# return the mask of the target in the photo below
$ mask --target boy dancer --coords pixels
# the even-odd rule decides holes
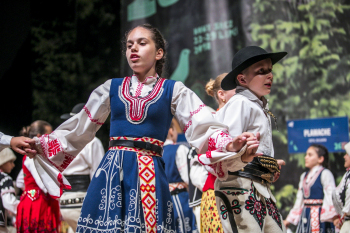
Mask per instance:
[[[229,134],[234,137],[239,135],[244,132],[249,132],[254,133],[258,138],[260,132],[260,144],[257,152],[264,155],[256,157],[241,170],[235,170],[229,169],[226,180],[219,176],[215,183],[217,207],[219,212],[223,227],[225,232],[285,232],[285,228],[282,221],[282,217],[279,212],[276,206],[276,201],[270,190],[270,185],[278,178],[280,165],[274,158],[274,150],[272,140],[272,134],[270,116],[274,117],[268,109],[267,102],[264,96],[270,93],[273,81],[272,66],[286,55],[286,52],[274,53],[268,53],[262,48],[255,46],[250,46],[240,50],[234,57],[232,63],[232,70],[222,81],[221,86],[223,90],[230,90],[236,88],[236,95],[232,97],[224,107],[217,112],[216,117],[217,120],[229,126]],[[236,164],[242,164],[241,157],[235,157]]]

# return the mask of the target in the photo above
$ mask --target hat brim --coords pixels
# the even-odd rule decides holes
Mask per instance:
[[[70,113],[67,113],[60,116],[60,118],[64,120],[66,120],[70,118],[71,117]]]
[[[283,58],[283,57],[287,55],[287,52],[279,52],[277,53],[270,53],[258,55],[250,58],[244,61],[229,73],[224,77],[221,83],[221,88],[224,90],[230,90],[234,89],[238,86],[237,85],[235,80],[238,74],[240,74],[243,70],[256,63],[262,60],[269,58],[271,59],[273,65]]]

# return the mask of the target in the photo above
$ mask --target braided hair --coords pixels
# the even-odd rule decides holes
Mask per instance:
[[[319,157],[323,157],[324,159],[322,165],[323,167],[328,168],[329,168],[329,153],[326,147],[322,145],[318,144],[313,144],[309,147],[313,147],[315,150],[318,156]]]
[[[154,42],[156,47],[156,50],[162,49],[163,51],[163,57],[159,60],[157,60],[155,68],[158,75],[162,77],[162,76],[166,62],[166,51],[167,43],[160,31],[156,28],[149,24],[143,24],[135,27],[125,33],[125,37],[123,43],[123,54],[125,54],[126,50],[126,45],[127,39],[131,31],[138,27],[141,27],[150,31],[151,33],[151,38]]]

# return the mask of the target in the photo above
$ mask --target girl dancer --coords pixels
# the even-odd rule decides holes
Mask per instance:
[[[141,232],[173,232],[174,228],[172,204],[168,184],[163,166],[162,149],[173,115],[177,119],[189,143],[201,151],[206,151],[208,139],[213,138],[218,144],[218,151],[239,151],[245,142],[251,134],[245,134],[233,140],[228,134],[224,125],[215,121],[210,113],[198,97],[181,83],[159,77],[162,73],[166,52],[164,39],[157,29],[149,25],[141,25],[133,29],[126,34],[126,58],[134,74],[130,77],[120,78],[109,80],[94,90],[82,111],[65,122],[52,133],[30,141],[33,149],[37,149],[42,156],[36,156],[38,169],[45,167],[50,176],[45,176],[44,181],[52,181],[51,177],[57,177],[54,181],[59,184],[60,189],[67,187],[67,182],[61,174],[47,168],[46,164],[51,164],[61,171],[65,168],[86,144],[93,139],[96,132],[111,112],[110,142],[109,149],[100,164],[89,186],[76,232],[108,232],[112,231]],[[248,157],[255,154],[259,143],[251,136],[250,146],[244,154]],[[238,154],[243,154],[245,146]],[[52,191],[60,195],[57,189]]]
[[[291,223],[298,226],[297,229],[297,233],[322,232],[335,232],[334,229],[333,221],[337,216],[332,201],[332,192],[335,187],[335,183],[333,175],[328,169],[328,151],[323,145],[313,144],[307,150],[305,158],[305,167],[309,168],[309,171],[303,173],[300,178],[299,187],[295,204],[284,222],[286,228]]]

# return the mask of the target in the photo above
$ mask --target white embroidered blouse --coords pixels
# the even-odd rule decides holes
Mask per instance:
[[[307,172],[301,173],[300,180],[296,199],[295,203],[293,207],[290,211],[286,219],[286,220],[294,225],[298,225],[302,212],[304,205],[304,195],[305,191],[307,196],[311,194],[307,194],[312,186],[316,180],[320,171],[324,167],[320,166],[314,166],[310,171],[304,183],[304,179]],[[332,218],[337,215],[334,208],[332,200],[332,192],[335,188],[335,183],[333,174],[327,169],[324,169],[321,174],[321,182],[323,187],[323,191],[324,195],[320,219],[321,222],[333,222]]]
[[[88,101],[82,111],[61,124],[55,131],[48,135],[44,135],[39,138],[35,138],[38,146],[39,152],[43,157],[37,156],[35,158],[36,166],[44,181],[50,180],[46,183],[55,184],[48,187],[49,193],[54,196],[60,196],[62,192],[62,188],[69,184],[59,171],[63,171],[73,159],[83,148],[88,143],[94,138],[97,131],[105,121],[111,112],[109,91],[110,93],[111,80],[108,80],[97,88],[92,92]],[[228,134],[227,127],[213,118],[211,113],[205,106],[195,93],[188,88],[181,82],[176,82],[173,89],[172,99],[170,108],[172,113],[179,123],[185,134],[186,138],[190,145],[196,147],[201,154],[207,150],[208,140],[210,137],[214,138],[219,146],[218,150],[222,151],[227,155],[226,148],[227,144],[231,142],[232,138]],[[142,97],[148,95],[155,85],[159,77],[149,77],[144,82],[140,82],[136,76],[132,76],[130,82],[130,93],[133,97],[138,96]]]

